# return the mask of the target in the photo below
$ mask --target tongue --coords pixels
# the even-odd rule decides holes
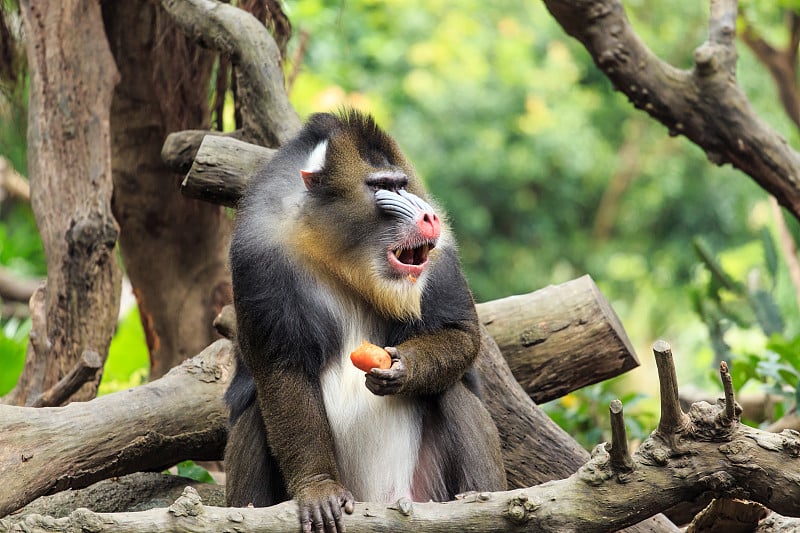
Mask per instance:
[[[405,264],[416,264],[414,260],[415,258],[414,250],[408,249],[403,249],[398,259],[401,262]]]

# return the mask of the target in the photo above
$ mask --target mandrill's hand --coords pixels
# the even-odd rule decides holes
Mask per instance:
[[[354,499],[350,491],[334,480],[327,478],[320,481],[316,481],[301,489],[295,495],[295,499],[298,504],[301,525],[303,533],[344,533],[346,529],[342,517],[342,508],[350,515],[354,509]]]
[[[366,376],[366,386],[372,393],[380,396],[396,394],[401,390],[406,383],[408,376],[407,368],[405,363],[398,353],[397,349],[393,347],[386,347],[385,349],[391,357],[392,361],[391,367],[388,369],[373,368]]]

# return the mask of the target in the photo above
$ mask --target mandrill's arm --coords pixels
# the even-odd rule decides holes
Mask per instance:
[[[441,251],[442,255],[434,266],[421,303],[422,315],[421,320],[400,324],[395,332],[397,344],[387,348],[393,360],[392,368],[386,370],[374,369],[367,375],[367,388],[377,395],[397,394],[424,395],[440,393],[459,381],[478,356],[480,345],[479,323],[473,300],[461,271],[455,250],[449,248]]]
[[[333,439],[325,413],[319,384],[313,384],[301,371],[277,369],[266,375],[255,375],[259,398],[271,450],[277,458],[289,493],[298,502],[301,524],[304,532],[311,532],[312,525],[335,524],[338,531],[344,531],[342,520],[342,507],[348,514],[353,512],[354,499],[350,491],[339,483],[334,453]]]
[[[302,530],[310,533],[312,526],[329,532],[344,531],[341,509],[351,514],[354,500],[350,491],[340,484],[335,457],[334,441],[325,410],[320,383],[320,375],[329,354],[339,352],[340,339],[336,332],[340,330],[335,320],[315,298],[313,288],[297,274],[297,269],[285,256],[267,251],[248,255],[249,262],[238,261],[238,256],[233,256],[235,279],[241,287],[249,288],[237,295],[238,340],[243,358],[252,375],[270,449],[259,453],[272,453],[276,459],[290,496],[298,501]],[[248,252],[241,247],[240,253]]]

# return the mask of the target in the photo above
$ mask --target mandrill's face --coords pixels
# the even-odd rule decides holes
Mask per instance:
[[[312,149],[302,174],[308,190],[302,216],[302,249],[307,250],[312,263],[343,281],[371,303],[383,314],[400,319],[420,317],[420,301],[428,274],[438,255],[438,248],[449,235],[447,227],[438,211],[426,198],[425,190],[410,165],[392,140],[378,137],[380,142],[361,146],[355,139],[361,139],[344,128]]]
[[[375,192],[375,202],[379,212],[393,222],[396,236],[387,246],[387,256],[389,269],[401,277],[421,278],[428,264],[429,254],[436,246],[441,233],[441,222],[433,207],[416,195],[407,191],[403,187],[394,190],[380,189]]]

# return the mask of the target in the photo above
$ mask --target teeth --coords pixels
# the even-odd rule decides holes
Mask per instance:
[[[401,255],[402,251],[402,249],[399,249],[399,248],[394,251],[394,255],[399,259]]]
[[[424,244],[421,248],[421,250],[423,257],[427,256],[429,249],[429,248],[428,244]]]

